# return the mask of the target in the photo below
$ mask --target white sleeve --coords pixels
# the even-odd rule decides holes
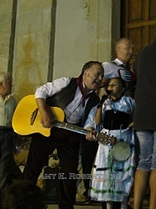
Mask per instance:
[[[104,69],[104,78],[108,78],[109,79],[115,77],[119,77],[119,75],[115,65],[114,65],[110,62],[103,62],[102,65]]]
[[[41,98],[45,99],[50,96],[54,95],[56,93],[60,92],[64,87],[68,85],[71,79],[72,78],[67,77],[63,77],[58,79],[51,81],[53,82],[49,82],[37,88],[35,94],[35,98]]]
[[[92,128],[96,129],[95,119],[95,115],[97,110],[97,106],[96,106],[92,108],[85,123],[84,126],[84,128],[90,127],[94,127]]]

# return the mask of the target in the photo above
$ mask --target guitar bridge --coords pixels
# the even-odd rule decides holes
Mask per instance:
[[[38,108],[36,108],[33,112],[30,119],[30,125],[33,125],[36,118],[38,112]]]

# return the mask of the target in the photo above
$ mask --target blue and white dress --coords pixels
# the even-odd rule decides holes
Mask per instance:
[[[100,143],[98,149],[96,156],[95,161],[92,172],[92,178],[90,188],[90,195],[91,199],[98,201],[111,201],[116,202],[114,201],[122,202],[127,198],[130,193],[133,182],[134,177],[135,163],[135,157],[134,136],[133,129],[128,128],[128,125],[132,122],[132,118],[135,106],[135,101],[130,97],[124,96],[114,102],[111,98],[106,100],[103,105],[102,118],[101,131],[116,137],[117,141],[123,141],[127,142],[130,146],[130,155],[127,160],[123,161],[119,161],[114,159],[112,154],[113,146],[108,144],[109,145],[104,145]]]

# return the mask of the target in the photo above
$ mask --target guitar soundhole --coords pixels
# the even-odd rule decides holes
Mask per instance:
[[[38,108],[36,108],[33,112],[30,119],[30,125],[33,125],[36,118],[38,112]]]

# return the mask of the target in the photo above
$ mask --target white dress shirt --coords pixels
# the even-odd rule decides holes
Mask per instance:
[[[66,121],[69,123],[76,124],[80,123],[85,109],[85,106],[88,100],[88,97],[85,101],[85,104],[83,108],[82,105],[82,95],[80,90],[78,86],[76,92],[76,93],[74,98],[72,102],[64,109],[64,111],[66,115]],[[35,93],[35,98],[41,98],[45,99],[59,92],[70,83],[71,79],[70,77],[64,77],[57,79],[47,83],[42,86],[38,87]]]
[[[4,99],[0,94],[0,126],[4,126],[11,127],[12,125],[12,118],[14,111],[16,107],[16,102],[15,98],[11,95],[8,96]]]
[[[121,66],[125,64],[124,63],[120,61],[120,60],[116,58],[113,62],[103,62],[102,65],[104,69],[104,77],[109,79],[115,77],[120,77],[119,70],[125,70],[125,67]],[[115,62],[116,64],[116,65],[112,63]]]

